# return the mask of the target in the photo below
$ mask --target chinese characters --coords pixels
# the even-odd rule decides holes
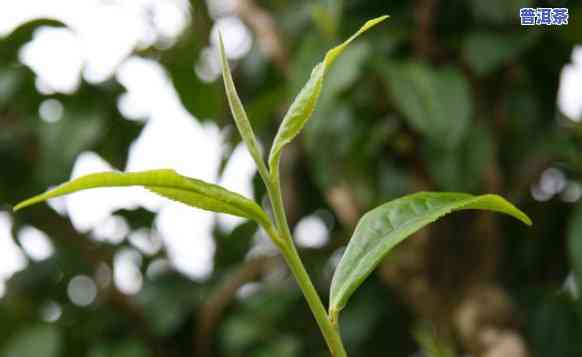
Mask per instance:
[[[524,26],[547,25],[557,25],[559,26],[568,24],[569,17],[568,8],[521,8],[520,13],[521,25]]]

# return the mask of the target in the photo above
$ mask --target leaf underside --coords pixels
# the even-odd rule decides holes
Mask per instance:
[[[314,110],[322,88],[324,77],[328,69],[339,55],[343,52],[348,45],[360,35],[372,27],[388,18],[388,16],[383,16],[368,21],[353,35],[346,41],[330,50],[326,54],[323,61],[316,65],[313,70],[309,79],[294,100],[284,118],[273,143],[269,157],[269,167],[272,173],[277,169],[283,147],[293,140],[300,132],[310,117]]]
[[[500,196],[489,194],[478,196],[461,193],[443,193],[421,192],[391,201],[376,208],[365,214],[360,220],[333,277],[330,295],[330,315],[335,316],[342,310],[353,293],[371,273],[393,247],[420,229],[447,214],[458,210],[477,209],[494,211],[510,215],[526,224],[531,226],[531,220],[521,211]]]
[[[87,189],[109,187],[141,186],[163,197],[200,209],[216,212],[225,213],[254,220],[261,224],[265,224],[269,221],[263,210],[254,202],[245,197],[216,185],[181,175],[170,169],[161,169],[148,171],[127,173],[113,172],[96,173],[80,177],[64,184],[54,189],[26,200],[16,205],[13,210],[18,210],[43,201]]]

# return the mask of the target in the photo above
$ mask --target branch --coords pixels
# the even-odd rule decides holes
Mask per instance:
[[[282,41],[281,36],[275,21],[269,12],[255,3],[253,0],[239,0],[237,3],[237,13],[241,18],[256,34],[259,45],[264,54],[271,59],[280,71],[287,77],[289,72],[288,52]]]
[[[226,309],[235,297],[240,287],[247,283],[256,279],[262,272],[267,270],[273,264],[275,257],[258,257],[247,261],[232,275],[227,279],[221,287],[217,289],[202,307],[198,319],[198,328],[194,340],[195,345],[193,349],[195,357],[208,357],[212,356],[212,344],[215,327],[219,324]]]
[[[415,53],[419,57],[431,58],[435,51],[432,29],[434,14],[438,0],[417,0],[414,5],[414,13],[418,27],[413,42]]]

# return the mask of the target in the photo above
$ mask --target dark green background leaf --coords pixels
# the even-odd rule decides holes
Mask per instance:
[[[440,68],[436,69],[422,63],[408,63],[404,64],[390,63],[382,66],[381,70],[384,75],[397,108],[401,111],[412,127],[428,137],[430,141],[438,145],[449,148],[455,148],[464,137],[469,126],[473,113],[472,98],[468,96],[469,86],[462,72],[454,68]]]

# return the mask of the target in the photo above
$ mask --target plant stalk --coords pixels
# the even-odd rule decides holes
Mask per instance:
[[[323,335],[329,349],[331,353],[332,357],[347,357],[347,355],[339,333],[328,318],[326,311],[318,294],[305,268],[296,248],[287,222],[278,175],[277,169],[272,174],[271,179],[266,182],[267,190],[271,200],[275,222],[279,232],[283,236],[273,241],[279,241],[282,254],[303,293]]]

